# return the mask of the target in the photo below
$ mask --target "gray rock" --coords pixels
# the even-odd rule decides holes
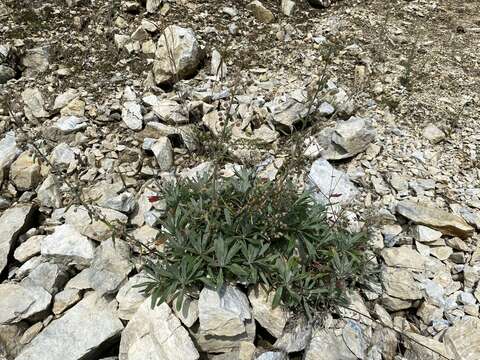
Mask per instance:
[[[152,145],[151,149],[154,154],[158,164],[161,171],[166,171],[170,170],[173,165],[173,149],[170,141],[168,137],[161,137]]]
[[[68,281],[69,277],[66,266],[46,262],[41,264],[31,271],[29,275],[22,280],[21,285],[27,288],[32,287],[41,287],[52,295],[56,294],[65,284]]]
[[[142,129],[143,123],[143,117],[140,104],[134,101],[127,101],[123,104],[122,111],[122,119],[129,129],[135,130],[137,131]]]
[[[158,9],[162,3],[162,0],[147,0],[146,3],[146,7],[147,13],[155,13]]]
[[[99,358],[99,353],[116,339],[120,334],[123,329],[122,323],[116,316],[110,304],[95,293],[91,293],[80,302],[66,312],[61,318],[54,320],[37,336],[32,341],[19,355],[15,360],[91,360]]]
[[[272,305],[274,294],[274,292],[267,293],[261,286],[258,286],[249,290],[248,297],[252,306],[252,312],[256,321],[272,335],[278,339],[282,334],[288,319],[288,312],[280,306],[274,309]]]
[[[13,207],[5,211],[0,218],[0,232],[3,236],[0,236],[0,273],[4,270],[7,265],[8,257],[19,235],[26,231],[28,229],[31,218],[34,212],[34,209],[32,205],[23,205],[21,206]]]
[[[24,109],[25,111],[25,116],[30,120],[37,118],[45,118],[49,116],[48,112],[45,109],[45,102],[43,98],[42,94],[38,88],[28,88],[23,91],[21,95],[23,101],[25,105]]]
[[[221,353],[237,351],[245,347],[246,343],[252,346],[255,339],[256,326],[254,320],[245,320],[245,332],[239,335],[233,336],[213,336],[203,332],[200,330],[199,326],[194,326],[190,329],[190,333],[199,349],[203,352],[216,353]]]
[[[399,202],[396,209],[399,214],[418,224],[428,226],[438,230],[444,234],[465,238],[469,236],[474,232],[474,228],[469,225],[460,217],[442,210],[430,207],[407,200]]]
[[[335,128],[335,130],[332,135],[332,141],[344,149],[348,154],[348,156],[353,156],[365,150],[371,142],[375,139],[376,133],[371,124],[370,120],[357,117],[352,117],[348,120],[339,122]]]
[[[16,74],[15,70],[8,66],[3,64],[0,64],[0,84],[4,84],[8,82],[10,80],[15,78]]]
[[[282,0],[281,4],[281,8],[284,15],[289,16],[291,16],[295,7],[295,2],[291,0]]]
[[[442,237],[442,233],[441,232],[422,225],[416,225],[413,229],[413,235],[415,239],[416,240],[423,243],[430,243],[438,240]]]
[[[37,190],[37,197],[41,205],[46,207],[53,208],[60,208],[62,205],[62,195],[56,183],[55,175],[49,175],[43,182]]]
[[[16,145],[16,140],[15,133],[12,131],[6,133],[0,141],[0,185],[3,179],[5,169],[13,162],[20,151]]]
[[[51,301],[51,295],[41,287],[27,287],[16,284],[7,284],[0,284],[0,307],[3,311],[0,311],[0,324],[9,324],[16,323],[22,320],[33,318],[38,315],[44,313],[49,308]]]
[[[406,332],[405,343],[407,349],[404,355],[406,359],[419,360],[446,360],[448,359],[453,360],[454,358],[451,354],[448,348],[442,343],[432,338],[427,337],[411,332]]]
[[[21,244],[15,249],[14,256],[15,259],[22,263],[35,256],[40,254],[41,246],[41,240],[46,236],[42,235],[34,235]]]
[[[252,319],[249,304],[246,295],[236,288],[231,286],[227,286],[219,292],[212,289],[205,288],[201,291],[198,304],[199,310],[200,328],[203,333],[214,336],[235,336],[246,332],[245,321]]]
[[[177,124],[184,124],[189,122],[188,112],[186,108],[180,104],[173,100],[166,99],[164,100],[160,100],[152,106],[152,110],[163,122],[174,125]]]
[[[411,272],[407,270],[401,269],[387,268],[383,273],[382,281],[385,288],[386,293],[391,296],[397,298],[404,300],[412,300],[421,299],[423,295],[419,285],[415,280]]]
[[[116,293],[120,287],[126,280],[128,275],[134,266],[129,260],[130,250],[128,244],[122,240],[116,239],[114,242],[112,238],[102,242],[95,250],[95,254],[92,262],[90,268],[86,269],[89,276],[89,283],[91,288],[97,291],[97,293],[103,295]]]
[[[273,345],[274,348],[289,353],[303,351],[309,343],[312,337],[312,327],[305,318],[301,317],[302,318],[297,319],[293,327],[285,330],[282,335]]]
[[[119,304],[119,317],[124,320],[130,320],[135,313],[139,307],[144,301],[146,297],[141,291],[143,289],[136,287],[136,286],[145,282],[149,280],[142,274],[138,274],[131,277],[119,290],[116,299]]]
[[[15,185],[18,190],[23,191],[30,190],[34,188],[41,181],[40,168],[40,164],[37,158],[35,158],[33,154],[28,151],[24,151],[12,164],[10,170],[10,179]]]
[[[268,351],[270,352],[266,352],[255,358],[257,360],[288,360],[288,356],[285,353],[281,352],[274,352]]]
[[[247,5],[247,9],[251,10],[253,14],[254,17],[259,21],[266,24],[270,23],[275,19],[273,13],[269,10],[258,0],[253,1]]]
[[[436,126],[430,123],[424,128],[423,132],[423,136],[431,142],[431,143],[436,144],[444,140],[446,136],[445,133]]]
[[[192,360],[199,359],[199,354],[188,334],[166,303],[161,304],[153,309],[151,307],[151,299],[147,298],[138,309],[122,333],[119,354],[119,360],[143,360],[147,359],[156,360],[175,360],[179,359]]]
[[[62,116],[54,123],[54,127],[60,131],[65,134],[73,133],[86,128],[87,126],[87,120],[85,117],[71,116]]]
[[[314,192],[315,199],[323,204],[345,204],[354,200],[358,194],[358,190],[350,180],[347,174],[332,167],[328,161],[324,159],[317,159],[312,165],[312,167],[308,176],[309,186]]]
[[[349,349],[343,340],[343,337],[337,336],[337,335],[334,329],[316,329],[313,334],[312,339],[305,351],[304,360],[316,360],[320,359],[325,360],[356,360],[358,359]]]
[[[214,76],[216,80],[222,80],[226,77],[227,73],[227,67],[220,53],[215,49],[214,48],[211,55],[210,74]]]
[[[35,74],[47,71],[49,67],[49,49],[46,45],[45,47],[40,47],[29,49],[27,50],[25,55],[21,58],[21,63],[26,69],[25,74],[23,75],[30,76],[35,75]]]
[[[102,241],[112,236],[112,229],[100,220],[93,219],[89,216],[89,212],[84,206],[71,206],[64,215],[65,222],[72,225],[83,235],[88,237],[93,240]],[[89,206],[93,211],[98,214],[108,222],[118,227],[120,227],[127,223],[128,217],[122,213],[111,209],[94,206]]]
[[[79,92],[75,89],[67,89],[66,91],[56,97],[54,103],[53,110],[60,110],[73,100],[79,97]]]
[[[82,267],[89,266],[93,258],[95,248],[93,242],[76,230],[75,227],[69,224],[64,224],[55,228],[54,233],[42,239],[41,244],[41,253],[44,257],[52,259],[66,265],[76,265]]]
[[[174,311],[176,315],[185,326],[189,328],[195,324],[199,317],[198,300],[192,299],[188,297],[184,297],[181,308],[182,309],[178,310],[174,306]]]
[[[416,271],[425,271],[425,258],[416,251],[408,246],[400,246],[402,247],[386,248],[381,251],[381,255],[388,266],[409,269]]]
[[[201,61],[201,56],[200,47],[193,30],[189,28],[184,28],[174,25],[170,25],[163,32],[158,41],[156,54],[156,59],[154,63],[153,71],[156,83],[159,84],[170,82],[185,78],[194,74]]]
[[[104,193],[103,197],[97,201],[97,204],[102,207],[114,210],[124,213],[129,214],[135,210],[136,204],[135,196],[131,193],[126,191],[119,194],[109,193]]]
[[[77,289],[68,288],[63,290],[55,295],[53,304],[52,311],[55,315],[61,314],[79,301],[81,300],[81,291]]]

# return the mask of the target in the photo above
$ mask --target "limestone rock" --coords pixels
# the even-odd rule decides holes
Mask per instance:
[[[402,247],[386,248],[382,250],[381,255],[385,261],[388,266],[409,269],[416,271],[421,271],[425,270],[425,258],[416,251],[411,248],[407,246],[400,246]]]
[[[436,126],[435,125],[430,123],[424,128],[423,132],[423,136],[431,142],[431,143],[436,144],[440,142],[445,139],[446,136],[445,133]]]
[[[270,23],[274,20],[274,16],[272,12],[265,7],[259,0],[254,0],[256,1],[253,1],[247,5],[247,9],[251,10],[255,18],[259,21],[266,24]]]
[[[87,209],[82,206],[71,206],[64,215],[66,224],[71,224],[83,235],[98,241],[102,241],[112,236],[112,231],[105,223],[100,220],[91,219]],[[121,226],[127,223],[128,217],[120,212],[111,209],[94,206],[90,207],[104,218],[110,223],[116,226]]]
[[[87,283],[89,288],[94,289],[100,295],[116,293],[120,287],[126,280],[128,274],[132,269],[133,265],[130,261],[129,256],[130,250],[127,243],[117,238],[114,242],[112,238],[102,242],[95,250],[95,254],[90,267],[84,270],[84,279]]]
[[[50,305],[51,299],[51,295],[41,287],[25,287],[21,285],[5,283],[6,284],[0,284],[0,308],[2,309],[0,312],[0,324],[9,324],[16,323],[22,320],[34,317],[46,311]]]
[[[324,159],[318,159],[313,163],[308,177],[310,188],[314,191],[316,200],[323,204],[345,204],[354,200],[358,194],[358,190],[350,180],[347,174],[332,167],[328,161]]]
[[[129,279],[119,290],[116,299],[119,304],[119,317],[124,320],[130,320],[135,313],[139,307],[144,301],[146,296],[141,292],[141,288],[134,287],[149,280],[142,274],[137,274]]]
[[[22,93],[22,99],[25,105],[25,114],[28,119],[32,120],[36,118],[45,118],[49,116],[48,112],[45,109],[45,102],[41,93],[38,88],[26,88]]]
[[[13,183],[14,183],[18,190],[22,191],[29,190],[33,189],[41,180],[40,169],[40,164],[29,151],[25,151],[12,163],[10,171],[10,177]]]
[[[168,305],[164,303],[151,309],[151,299],[147,298],[140,306],[122,333],[120,345],[119,360],[143,360],[147,359],[156,360],[174,360],[178,359],[193,360],[199,359],[199,354],[188,334],[179,321],[172,312]]]
[[[56,294],[54,298],[53,306],[52,310],[55,315],[61,314],[79,301],[81,300],[81,291],[77,289],[67,288]]]
[[[371,124],[370,120],[358,117],[352,117],[348,120],[339,122],[336,127],[332,135],[332,141],[336,144],[344,149],[348,154],[348,156],[353,156],[365,150],[368,146],[375,138],[376,132]]]
[[[15,78],[16,74],[15,70],[8,66],[3,64],[0,64],[0,84],[4,84],[8,82],[10,80]]]
[[[158,164],[161,171],[166,171],[170,170],[173,165],[173,149],[170,141],[168,137],[161,137],[154,143],[151,149],[154,154]]]
[[[295,6],[295,2],[291,0],[282,0],[281,4],[281,8],[284,15],[289,16],[291,16],[293,13]]]
[[[383,284],[385,288],[387,294],[393,297],[398,298],[404,300],[412,300],[421,299],[423,295],[419,285],[414,279],[412,274],[409,270],[387,268],[383,274]]]
[[[153,71],[156,83],[160,84],[168,82],[174,82],[178,79],[182,79],[190,76],[194,74],[201,61],[201,54],[199,44],[192,29],[188,28],[183,28],[176,25],[170,25],[164,31],[160,37],[157,46],[156,59],[154,63]]]
[[[440,239],[442,237],[442,233],[441,232],[422,225],[416,225],[413,230],[413,234],[416,240],[423,243],[430,243]]]
[[[8,209],[0,216],[0,230],[1,234],[0,239],[0,273],[4,270],[7,264],[8,257],[19,235],[27,230],[29,223],[34,211],[33,205],[22,205],[24,206],[19,206]]]
[[[58,119],[54,124],[54,128],[58,130],[64,134],[69,134],[87,128],[87,120],[85,117],[69,116],[63,116]]]
[[[446,360],[448,359],[453,360],[454,358],[451,354],[446,346],[442,343],[437,340],[417,334],[410,332],[406,332],[406,339],[407,351],[405,352],[405,356],[407,359],[418,360]]]
[[[53,175],[49,175],[43,182],[37,190],[37,197],[42,206],[53,208],[60,208],[62,205],[62,196],[60,191],[56,183],[56,179]]]
[[[252,312],[255,319],[257,321],[272,335],[278,339],[282,334],[288,319],[288,312],[281,307],[273,309],[272,305],[274,294],[274,292],[268,293],[260,286],[258,286],[249,290],[248,297],[252,306]]]
[[[199,307],[200,329],[206,334],[220,336],[234,336],[239,335],[245,332],[245,321],[252,319],[249,304],[246,295],[236,288],[231,286],[227,286],[220,291],[220,295],[217,291],[205,287],[200,294],[198,306]]]
[[[73,100],[77,98],[79,96],[79,92],[75,89],[70,88],[61,94],[60,94],[55,98],[54,103],[53,110],[60,110]]]
[[[454,355],[456,359],[469,360],[480,359],[480,319],[473,317],[466,317],[463,319],[458,321],[445,332],[444,342]]]
[[[94,245],[92,241],[78,232],[75,227],[69,224],[66,224],[56,227],[54,233],[41,240],[41,254],[47,258],[51,258],[66,265],[76,265],[82,267],[90,266],[94,253]]]
[[[95,293],[91,293],[80,302],[70,309],[60,318],[52,321],[39,335],[35,337],[27,347],[26,347],[15,360],[75,360],[98,359],[98,354],[113,341],[118,337],[123,328],[121,321],[117,318],[107,301],[101,298]]]
[[[469,225],[460,217],[442,210],[426,206],[407,200],[399,202],[397,206],[397,213],[418,224],[428,226],[438,230],[444,234],[465,238],[469,236],[474,232],[474,228]]]
[[[239,335],[233,336],[213,336],[201,331],[200,327],[198,325],[194,325],[190,330],[190,334],[194,337],[195,342],[199,349],[204,352],[215,353],[223,353],[241,350],[247,344],[253,345],[255,338],[256,327],[255,322],[252,318],[251,320],[245,320],[245,332]]]
[[[277,341],[272,345],[276,349],[282,350],[284,352],[289,353],[303,351],[308,345],[312,336],[312,326],[307,321],[305,317],[299,317],[293,324],[293,326],[287,325],[288,329],[283,332],[282,336],[277,339]]]
[[[25,75],[30,76],[39,73],[47,71],[49,67],[49,49],[48,45],[43,47],[39,47],[30,49],[27,50],[25,55],[21,58],[21,64],[26,68]]]
[[[152,110],[160,119],[162,121],[168,124],[173,124],[171,125],[180,124],[184,124],[189,122],[188,111],[186,111],[185,107],[173,100],[166,99],[158,102],[152,106]]]
[[[122,119],[129,129],[135,130],[137,131],[142,129],[143,123],[143,117],[140,104],[134,101],[128,101],[123,104],[122,113]]]
[[[198,320],[199,316],[198,300],[189,298],[190,297],[184,297],[181,308],[182,309],[178,310],[174,306],[174,311],[176,315],[185,326],[189,328],[193,326],[194,323]]]
[[[18,261],[23,263],[34,256],[40,254],[41,246],[41,240],[46,236],[40,235],[34,235],[18,246],[15,250],[14,254],[14,258]]]
[[[0,141],[0,185],[3,179],[5,169],[12,163],[19,152],[19,150],[17,147],[15,133],[12,131],[6,133]]]
[[[21,285],[27,288],[32,287],[41,287],[52,295],[56,294],[65,284],[69,278],[66,266],[46,262],[41,264],[31,271],[29,275],[22,280]]]
[[[313,334],[312,339],[305,351],[304,360],[315,360],[319,359],[326,360],[357,360],[358,358],[349,350],[342,337],[337,335],[334,329],[316,329]]]

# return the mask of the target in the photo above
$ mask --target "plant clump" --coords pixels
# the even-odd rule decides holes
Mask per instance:
[[[228,179],[208,174],[196,180],[187,179],[165,185],[162,196],[166,199],[167,211],[162,226],[163,251],[157,254],[158,258],[147,261],[146,268],[149,280],[141,285],[145,293],[152,296],[152,307],[166,301],[174,301],[179,310],[185,296],[197,297],[201,289],[206,286],[219,290],[228,283],[246,287],[259,284],[267,290],[275,292],[273,303],[274,307],[281,305],[295,311],[304,311],[308,317],[312,317],[316,311],[346,303],[346,291],[363,281],[372,271],[368,256],[369,245],[365,233],[352,234],[328,222],[326,207],[313,201],[310,192],[299,193],[296,186],[288,176],[281,176],[279,180],[272,181],[259,178],[253,170],[241,170]]]

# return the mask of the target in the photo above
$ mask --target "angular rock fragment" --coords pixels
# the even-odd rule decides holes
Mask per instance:
[[[154,63],[153,71],[156,83],[160,84],[168,82],[174,82],[178,79],[182,79],[191,76],[196,72],[201,60],[201,54],[199,45],[193,30],[189,28],[183,28],[176,25],[170,25],[164,31],[160,37],[157,46],[156,59]]]
[[[38,335],[24,349],[15,360],[90,360],[99,358],[99,354],[109,346],[120,334],[123,329],[123,325],[114,312],[110,304],[95,293],[91,293],[80,302],[70,309],[61,317],[53,321]]]
[[[195,360],[199,358],[198,352],[188,334],[179,321],[172,312],[168,305],[164,303],[151,309],[151,299],[147,298],[138,309],[129,322],[122,334],[120,345],[119,360],[143,360],[147,359],[156,360],[175,360],[180,359],[191,360]]]
[[[0,284],[0,324],[9,324],[16,323],[22,320],[31,318],[43,313],[47,310],[51,302],[51,296],[47,291],[40,287],[26,287],[21,285],[5,283],[6,284]]]
[[[7,209],[0,217],[0,273],[4,270],[7,265],[8,257],[19,235],[27,230],[31,217],[34,211],[34,207],[31,205],[23,205]]]
[[[78,232],[73,225],[65,224],[59,226],[55,229],[54,233],[42,239],[41,244],[41,253],[44,257],[53,259],[66,265],[76,265],[82,267],[90,265],[94,255],[94,250],[95,248],[93,242]]]
[[[469,225],[460,217],[442,210],[430,207],[413,202],[413,201],[406,200],[398,203],[396,210],[401,215],[418,224],[428,226],[438,230],[444,234],[465,238],[470,236],[474,232],[474,228]]]

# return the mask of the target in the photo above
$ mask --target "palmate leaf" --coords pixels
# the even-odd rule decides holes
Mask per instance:
[[[254,170],[245,168],[229,179],[207,174],[196,180],[183,179],[164,187],[159,198],[166,198],[167,208],[162,224],[162,231],[165,241],[164,250],[155,261],[147,261],[145,268],[148,280],[141,284],[142,291],[152,296],[152,305],[167,301],[178,309],[189,296],[197,297],[200,290],[205,286],[220,290],[227,284],[248,286],[260,284],[270,291],[274,291],[275,306],[286,306],[295,311],[302,311],[311,317],[322,307],[328,307],[345,300],[344,292],[351,286],[373,274],[364,251],[370,249],[365,234],[350,234],[338,227],[333,228],[329,225],[324,207],[315,203],[308,192],[298,193],[295,184],[286,177],[280,176],[281,181],[268,181],[257,178]],[[337,287],[337,281],[341,281],[342,287]]]

